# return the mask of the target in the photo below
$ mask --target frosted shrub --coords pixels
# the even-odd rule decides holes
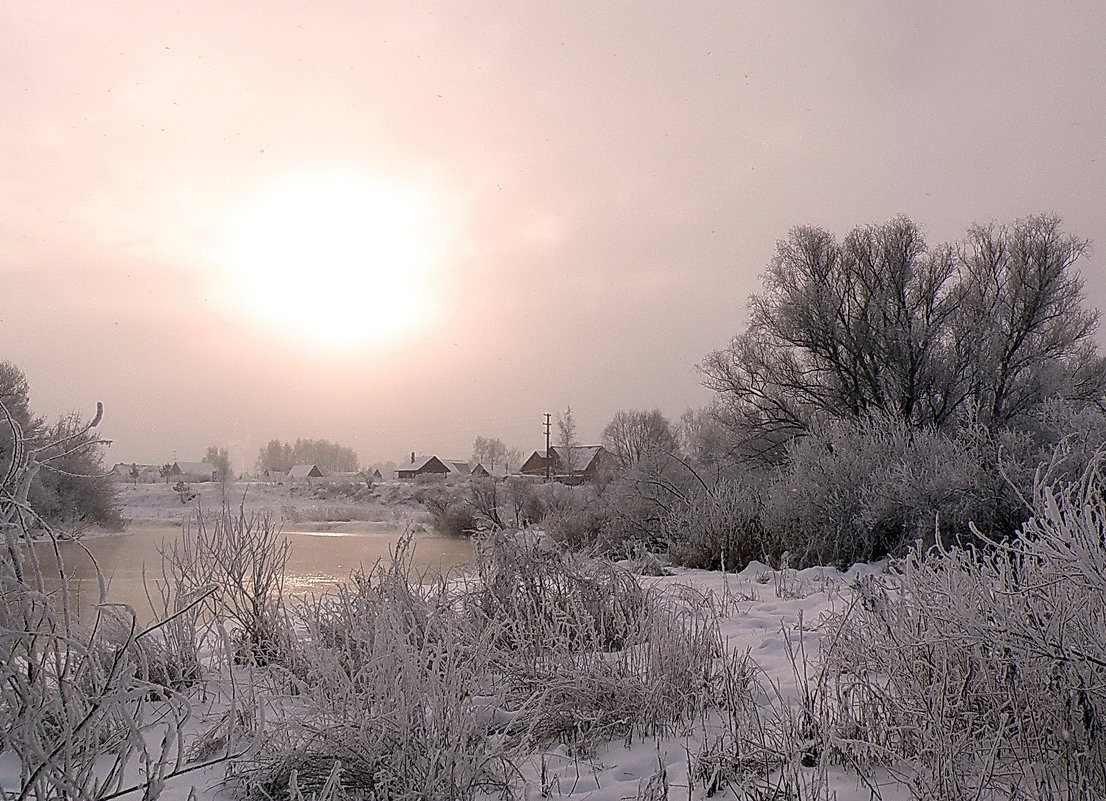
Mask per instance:
[[[236,512],[225,506],[216,516],[197,514],[195,527],[187,526],[183,539],[191,543],[177,555],[185,559],[186,570],[178,569],[177,574],[185,586],[197,591],[212,582],[220,589],[209,597],[210,618],[228,622],[237,640],[236,658],[240,661],[264,664],[280,658],[287,646],[282,621],[283,582],[290,546],[274,519],[268,514],[247,514],[241,509]]]
[[[918,551],[897,563],[890,578],[869,580],[857,588],[857,605],[837,621],[838,635],[827,655],[830,679],[822,689],[830,745],[847,760],[874,762],[902,771],[918,798],[1004,797],[1100,798],[1106,779],[1106,507],[1097,461],[1076,484],[1036,486],[1033,516],[1011,541],[978,549]],[[906,770],[906,760],[922,767]]]
[[[546,484],[537,484],[532,487],[528,504],[530,513],[536,515],[533,519],[540,522],[541,527],[565,547],[577,550],[586,550],[594,544],[598,529],[597,519],[601,513],[597,508],[592,508],[598,499],[591,486],[569,486],[554,482]]]
[[[740,569],[753,560],[776,562],[779,556],[777,543],[771,542],[759,519],[764,505],[760,493],[746,483],[730,479],[721,479],[712,486],[703,486],[691,492],[684,502],[675,504],[665,516],[663,525],[667,540],[669,557],[676,564],[688,567],[706,569]]]
[[[733,664],[724,659],[716,615],[708,598],[689,592],[683,596],[643,588],[630,573],[610,563],[567,552],[533,534],[496,535],[478,549],[478,581],[465,599],[476,630],[499,649],[497,663],[505,679],[504,690],[510,723],[503,731],[519,742],[533,746],[560,741],[586,754],[601,741],[684,731],[717,698]]]
[[[572,551],[595,553],[607,553],[618,548],[610,533],[614,510],[603,498],[596,498],[587,503],[563,509],[549,515],[542,523],[542,527],[557,544]]]
[[[132,609],[105,603],[105,580],[99,575],[99,602],[89,619],[79,619],[55,531],[28,501],[30,485],[47,457],[86,449],[95,443],[89,432],[99,423],[99,412],[91,424],[45,446],[29,448],[18,425],[0,402],[0,422],[10,436],[6,462],[0,469],[0,752],[13,755],[19,765],[20,799],[103,799],[140,789],[149,800],[159,797],[164,779],[182,767],[181,731],[190,713],[186,697],[151,681],[150,652],[146,641],[153,637],[158,625],[141,628]],[[32,545],[32,530],[52,546],[52,559],[40,560],[41,552]]]
[[[791,445],[788,462],[768,489],[761,523],[790,552],[797,567],[819,564],[847,565],[876,559],[899,551],[913,541],[933,542],[935,529],[943,537],[966,531],[969,520],[989,521],[995,516],[990,508],[1004,492],[1004,481],[994,468],[986,469],[983,452],[992,446],[986,441],[975,443],[968,437],[951,438],[931,431],[910,430],[890,418],[880,417],[862,421],[829,421]]]
[[[321,597],[305,601],[294,611],[294,623],[302,639],[290,664],[296,693],[276,707],[279,720],[265,749],[243,772],[243,781],[254,798],[288,798],[290,782],[302,792],[322,792],[336,765],[340,766],[341,785],[355,797],[463,799],[501,784],[499,749],[487,736],[488,723],[479,710],[497,707],[490,684],[494,654],[488,643],[472,637],[441,579],[425,585],[412,569],[409,546],[401,543],[393,561],[354,575],[353,583]]]
[[[291,616],[299,638],[288,663],[291,694],[271,705],[278,719],[264,749],[238,772],[244,787],[255,798],[307,797],[340,789],[351,797],[469,799],[483,792],[502,790],[514,777],[512,765],[534,748],[562,742],[578,753],[591,753],[601,742],[691,731],[694,723],[732,684],[737,662],[725,657],[711,600],[695,593],[663,593],[642,588],[633,576],[613,565],[566,552],[536,534],[496,534],[479,545],[477,576],[430,579],[413,571],[408,543],[401,545],[391,563],[382,563],[327,595],[303,602]]]
[[[1097,407],[1081,408],[1058,400],[1044,404],[1026,425],[1024,434],[1016,439],[1007,437],[1003,444],[1004,450],[1016,454],[1015,464],[1009,467],[1003,464],[1009,479],[1026,495],[1032,494],[1035,475],[1039,465],[1045,465],[1045,476],[1049,482],[1078,482],[1087,465],[1094,460],[1106,439],[1106,413]]]
[[[694,473],[684,462],[668,454],[652,453],[625,467],[609,467],[599,472],[595,481],[584,486],[562,489],[573,491],[576,502],[555,511],[543,521],[543,527],[560,544],[569,549],[599,554],[618,559],[630,557],[644,549],[656,551],[664,549],[667,544],[666,520],[674,510],[687,504],[689,497],[700,485]]]
[[[469,497],[468,487],[464,485],[447,485],[442,482],[424,487],[419,487],[418,499],[429,513],[431,524],[438,533],[450,536],[461,536],[470,534],[479,527],[478,517]]]
[[[497,634],[505,648],[530,649],[535,654],[559,651],[610,651],[619,648],[635,628],[644,610],[643,590],[631,574],[608,562],[567,552],[535,532],[520,532],[513,534],[498,534],[479,542],[476,549],[478,582],[466,602],[479,627],[498,628]]]
[[[507,706],[513,721],[505,731],[531,747],[563,742],[578,753],[591,754],[600,743],[618,739],[628,743],[637,738],[688,735],[707,709],[715,705],[735,673],[740,673],[742,660],[727,659],[709,601],[703,597],[681,598],[657,592],[646,592],[644,612],[621,646],[609,654],[597,651],[570,652],[553,650],[528,660],[521,651],[506,654],[502,662],[507,676]]]

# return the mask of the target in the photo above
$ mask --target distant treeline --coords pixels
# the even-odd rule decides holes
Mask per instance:
[[[270,441],[259,453],[257,465],[259,471],[273,471],[286,472],[294,466],[301,464],[313,464],[325,472],[356,472],[359,468],[358,455],[353,449],[324,439],[306,439],[298,438],[294,444],[276,439]]]

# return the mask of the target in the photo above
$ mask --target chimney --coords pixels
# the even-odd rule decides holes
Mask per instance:
[[[415,462],[415,453],[413,450],[410,455],[410,460],[412,464]]]

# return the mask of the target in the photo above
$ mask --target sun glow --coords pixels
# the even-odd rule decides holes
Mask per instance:
[[[299,176],[261,192],[234,217],[217,261],[230,279],[230,301],[253,320],[330,350],[358,350],[417,325],[430,310],[429,275],[438,257],[433,204],[417,190],[387,185],[358,175],[343,174]]]

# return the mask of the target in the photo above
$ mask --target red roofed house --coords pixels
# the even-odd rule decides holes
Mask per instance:
[[[592,480],[604,466],[612,463],[613,459],[603,446],[598,445],[590,446],[555,446],[550,448],[549,458],[536,450],[524,463],[518,471],[523,475],[545,477],[547,466],[549,476],[559,481],[570,483]]]

